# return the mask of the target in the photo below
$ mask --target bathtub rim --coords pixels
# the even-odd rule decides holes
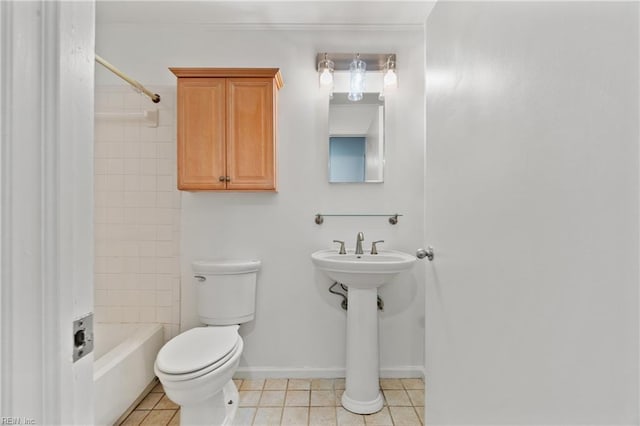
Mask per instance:
[[[162,324],[152,323],[110,323],[106,322],[98,324],[105,325],[127,325],[136,328],[135,332],[127,336],[126,339],[98,358],[94,360],[93,382],[95,382],[105,375],[109,371],[139,347],[139,342],[145,341],[159,331],[164,332],[164,328]]]

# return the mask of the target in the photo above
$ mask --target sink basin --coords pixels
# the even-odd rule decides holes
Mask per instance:
[[[390,281],[399,273],[411,269],[417,257],[398,251],[392,250],[380,250],[376,256],[368,253],[357,255],[351,250],[341,256],[336,249],[328,249],[314,252],[311,256],[316,267],[324,272],[332,279],[348,286],[358,288],[377,288]]]

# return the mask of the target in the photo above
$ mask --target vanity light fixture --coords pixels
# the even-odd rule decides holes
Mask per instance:
[[[323,52],[317,53],[315,62],[320,87],[330,87],[329,96],[333,97],[334,83],[342,86],[346,81],[338,77],[337,84],[334,79],[334,71],[349,71],[349,90],[348,100],[357,101],[363,98],[366,71],[381,72],[375,76],[369,86],[372,92],[380,92],[380,100],[384,99],[386,88],[397,87],[397,58],[395,53],[359,53],[355,55],[351,53],[337,53]],[[342,90],[347,91],[345,86]]]
[[[319,75],[319,83],[320,87],[332,87],[333,83],[334,62],[327,57],[327,53],[324,53],[324,58],[318,62],[317,67]]]
[[[398,83],[396,71],[396,67],[395,60],[390,55],[386,61],[383,69],[384,71],[383,84],[385,88],[392,88],[390,87],[396,88]]]
[[[360,54],[356,54],[356,56],[350,64],[349,68],[350,74],[350,79],[349,92],[347,98],[351,101],[359,101],[363,99],[363,95],[365,84],[366,63],[360,59]]]

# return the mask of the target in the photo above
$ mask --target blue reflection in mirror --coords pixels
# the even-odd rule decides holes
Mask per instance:
[[[365,182],[366,146],[366,137],[351,137],[335,136],[330,138],[329,161],[329,168],[330,172],[329,181],[334,183],[343,182]]]

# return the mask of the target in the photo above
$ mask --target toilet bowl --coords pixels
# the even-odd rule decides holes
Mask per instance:
[[[163,385],[167,397],[181,406],[181,423],[187,425],[230,425],[237,409],[238,393],[232,380],[233,375],[237,368],[243,347],[243,341],[237,332],[238,325],[218,327],[198,327],[181,334],[167,343],[158,354],[154,367],[155,373]]]
[[[178,335],[165,344],[158,353],[154,366],[155,373],[162,384],[168,398],[181,406],[181,425],[231,425],[237,411],[238,393],[232,378],[238,366],[243,347],[238,324],[253,320],[255,308],[255,293],[256,277],[260,261],[214,260],[193,262],[194,279],[197,286],[198,304],[197,309],[200,320],[207,326],[193,328]]]

